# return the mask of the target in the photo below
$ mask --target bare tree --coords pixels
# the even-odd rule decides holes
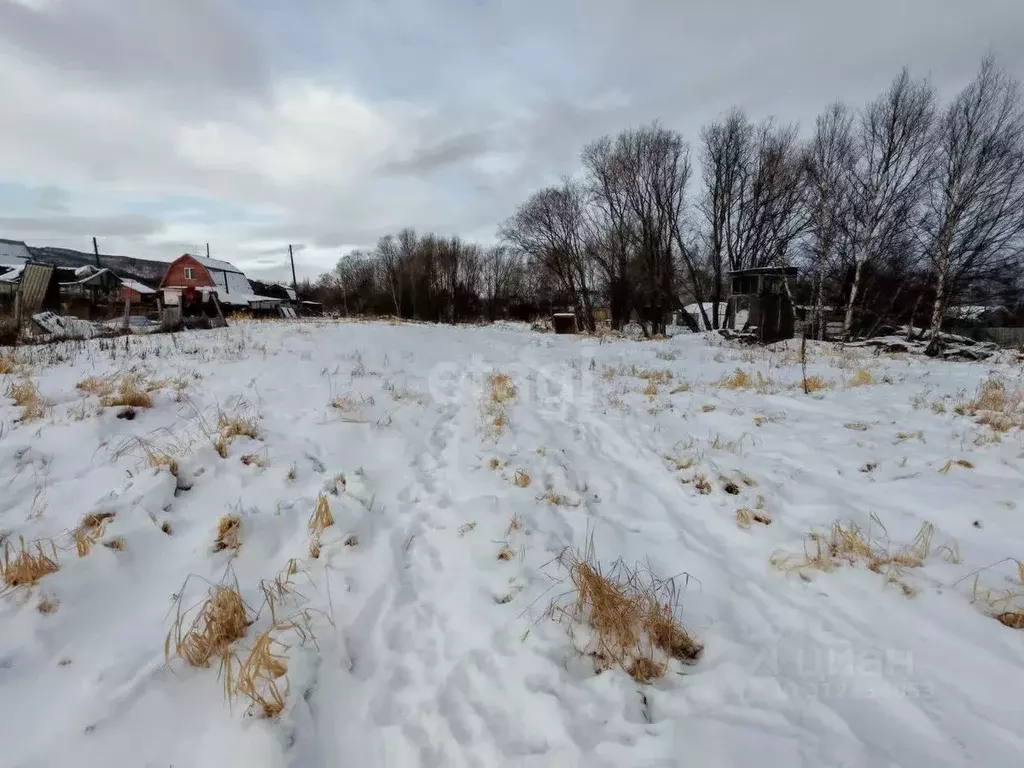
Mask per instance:
[[[499,244],[489,248],[482,254],[481,273],[482,291],[487,317],[492,322],[496,319],[499,307],[506,304],[520,291],[522,278],[520,254],[509,246]]]
[[[965,290],[1004,271],[1008,261],[1019,258],[1024,234],[1024,120],[1019,83],[998,67],[991,57],[985,59],[976,78],[955,99],[939,118],[934,140],[938,153],[937,171],[928,196],[925,220],[926,251],[934,279],[935,297],[931,317],[928,354],[936,355],[941,347],[939,333],[947,305]]]
[[[499,233],[502,240],[518,249],[532,259],[537,266],[554,278],[572,305],[580,325],[590,331],[594,330],[592,282],[585,238],[586,208],[585,194],[580,184],[568,179],[559,186],[543,189],[533,194],[500,229]]]
[[[722,119],[704,127],[701,136],[701,156],[703,191],[698,203],[698,209],[705,219],[704,242],[711,280],[710,296],[712,307],[711,328],[719,328],[721,321],[719,309],[724,296],[725,276],[730,251],[736,252],[729,244],[730,225],[735,219],[735,211],[741,191],[743,169],[747,165],[753,128],[741,110],[734,110]]]
[[[854,156],[852,140],[853,114],[841,103],[835,103],[817,118],[814,133],[808,149],[808,174],[809,248],[813,287],[813,326],[816,338],[824,339],[824,306],[826,274],[841,249],[843,233],[848,230],[849,201],[849,188],[847,182],[851,179]]]
[[[394,312],[395,316],[401,316],[402,293],[404,280],[404,264],[399,244],[392,235],[387,235],[379,239],[375,253],[376,260],[381,272],[381,281],[388,291],[394,305]]]
[[[850,174],[850,236],[853,274],[846,305],[843,329],[846,339],[852,334],[855,309],[862,286],[865,265],[885,255],[890,246],[912,226],[933,168],[930,142],[935,112],[935,92],[928,80],[913,80],[905,68],[884,94],[866,107],[862,114],[855,141],[856,160]]]

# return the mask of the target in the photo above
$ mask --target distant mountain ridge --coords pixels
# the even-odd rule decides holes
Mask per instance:
[[[100,254],[99,259],[100,266],[105,267],[121,277],[135,280],[151,287],[157,287],[161,281],[170,262],[157,261],[124,256]],[[95,266],[97,263],[95,254],[65,248],[44,246],[40,247],[28,246],[34,259],[60,267],[76,268],[87,265]]]

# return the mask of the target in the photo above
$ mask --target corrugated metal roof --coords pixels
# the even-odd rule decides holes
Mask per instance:
[[[42,307],[55,272],[55,268],[50,265],[28,264],[23,271],[20,287],[20,291],[22,298],[22,310],[26,315],[36,313]]]
[[[137,292],[141,295],[155,294],[156,290],[137,281],[129,279],[122,279],[121,283],[126,287]]]
[[[0,264],[8,266],[18,266],[23,264],[31,259],[31,254],[27,246],[24,242],[5,239],[0,239]]]
[[[187,254],[208,269],[212,269],[222,271],[243,274],[242,271],[230,263],[225,261],[198,256],[191,254]]]

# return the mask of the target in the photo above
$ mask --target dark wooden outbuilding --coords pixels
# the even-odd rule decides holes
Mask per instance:
[[[729,327],[735,330],[752,331],[763,344],[793,337],[795,332],[793,307],[785,282],[795,278],[798,272],[796,267],[777,268],[773,267],[730,271],[730,297],[727,310]]]

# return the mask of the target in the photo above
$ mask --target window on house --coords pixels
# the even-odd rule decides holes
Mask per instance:
[[[186,280],[190,280],[194,279],[194,270],[190,267],[185,267],[184,270],[184,277]]]

